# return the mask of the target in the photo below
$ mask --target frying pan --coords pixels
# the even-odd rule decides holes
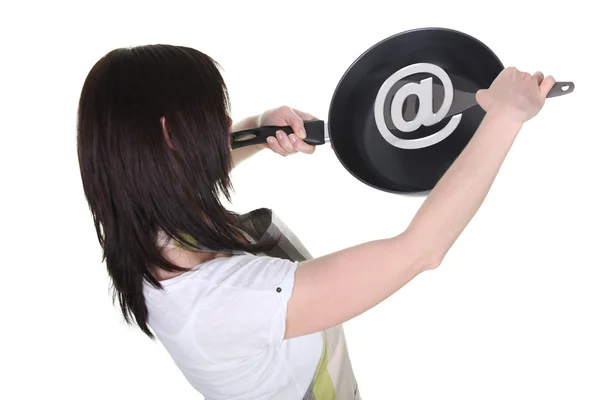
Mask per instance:
[[[348,68],[335,89],[330,105],[327,125],[323,120],[304,122],[307,135],[305,142],[315,145],[330,143],[338,159],[348,172],[360,181],[376,189],[391,193],[419,195],[427,193],[433,188],[466,146],[486,114],[473,99],[478,89],[489,87],[504,67],[492,50],[475,38],[459,31],[443,28],[422,28],[403,32],[384,39],[367,50]],[[267,126],[232,133],[232,149],[264,143],[268,136],[274,136],[277,129],[292,134],[292,127]],[[552,96],[570,93],[574,88],[573,82],[558,82],[551,91]]]

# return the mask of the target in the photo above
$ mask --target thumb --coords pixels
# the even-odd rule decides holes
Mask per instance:
[[[557,81],[553,78],[554,77],[550,75],[545,78],[544,79],[540,85],[540,94],[542,95],[543,99],[545,99],[552,88],[556,82]]]
[[[293,112],[286,116],[286,118],[287,122],[292,129],[295,134],[301,139],[305,139],[306,137],[306,132],[304,126],[304,122],[301,117],[297,114]]]
[[[476,92],[476,100],[481,107],[485,109],[487,105],[488,101],[488,89],[481,89]]]

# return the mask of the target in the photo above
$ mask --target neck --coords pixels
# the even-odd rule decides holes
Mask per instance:
[[[176,247],[169,248],[164,248],[163,255],[167,261],[181,268],[189,270],[198,265],[218,258],[226,257],[230,257],[232,254],[197,251],[191,251]],[[159,268],[155,268],[153,272],[154,277],[159,281],[160,281],[172,278],[184,273],[180,271],[172,271],[174,272],[165,271]]]

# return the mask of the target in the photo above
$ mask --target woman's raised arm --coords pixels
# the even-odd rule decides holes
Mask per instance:
[[[489,89],[480,91],[477,95],[477,100],[487,113],[479,128],[461,154],[431,192],[406,230],[397,236],[362,244],[302,263],[296,272],[294,289],[288,306],[285,338],[290,338],[323,330],[345,322],[373,307],[397,291],[421,272],[436,268],[482,204],[523,123],[537,114],[543,106],[547,94],[555,82],[552,77],[544,78],[540,72],[533,75],[521,72],[514,68],[506,68],[496,79]]]

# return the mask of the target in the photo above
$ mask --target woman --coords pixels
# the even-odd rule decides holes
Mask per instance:
[[[267,209],[240,216],[225,209],[219,196],[229,199],[230,170],[263,147],[284,155],[315,150],[303,141],[303,121],[314,117],[283,106],[231,126],[226,87],[214,61],[197,50],[181,46],[153,45],[112,50],[94,65],[82,88],[78,118],[78,149],[83,185],[112,282],[125,319],[153,338],[155,333],[191,384],[208,399],[302,399],[333,400],[360,399],[341,328],[343,323],[380,303],[420,273],[436,268],[479,208],[523,123],[538,114],[555,79],[538,72],[532,75],[510,67],[502,72],[488,89],[479,92],[476,98],[487,114],[467,147],[432,191],[406,230],[393,237],[372,241],[313,260],[291,233],[287,235]],[[296,133],[271,138],[268,145],[231,151],[229,132],[264,125],[291,125]]]

